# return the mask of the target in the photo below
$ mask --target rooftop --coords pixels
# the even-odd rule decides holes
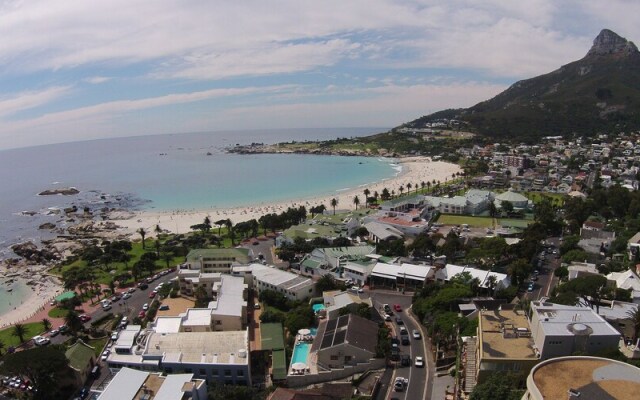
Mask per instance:
[[[205,258],[235,258],[238,262],[242,263],[246,263],[250,261],[249,253],[249,249],[241,248],[221,248],[215,249],[195,249],[190,251],[187,256],[187,260],[192,261],[197,261],[200,257]]]
[[[536,301],[531,303],[531,312],[537,314],[538,318],[538,323],[542,328],[546,335],[561,336],[573,336],[582,331],[588,331],[590,335],[620,335],[620,333],[615,329],[591,308],[571,306],[549,303],[541,303]]]
[[[75,344],[69,347],[65,353],[66,358],[69,360],[69,364],[73,369],[81,371],[85,369],[88,365],[93,357],[95,357],[95,348],[88,345],[81,340],[78,340]]]
[[[481,349],[483,359],[529,359],[534,360],[538,359],[533,349],[534,343],[532,339],[528,321],[524,312],[520,310],[506,310],[482,311],[479,316],[479,324],[478,329],[480,333],[479,338]]]
[[[144,357],[149,358],[156,356],[170,362],[193,363],[243,364],[247,364],[248,331],[226,331],[224,332],[198,332],[160,333],[151,333],[148,338]]]
[[[579,400],[625,400],[637,399],[640,391],[640,369],[625,363],[608,359],[593,357],[560,357],[543,362],[536,366],[532,371],[527,383],[529,391],[539,395],[533,398],[556,399],[565,399],[570,388],[580,393]]]

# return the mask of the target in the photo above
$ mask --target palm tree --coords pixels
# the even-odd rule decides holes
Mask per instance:
[[[75,311],[71,310],[72,311],[69,311],[65,317],[65,324],[69,329],[73,333],[77,332],[82,329],[83,324],[78,315]]]
[[[206,232],[208,233],[211,228],[211,220],[209,216],[206,216],[204,219],[203,224]]]
[[[637,341],[640,336],[640,307],[638,307],[633,311],[629,311],[628,310],[627,315],[630,320],[632,324],[634,336],[633,341]]]
[[[420,184],[421,189],[424,193],[424,189],[426,185],[425,181],[422,181]]]
[[[377,191],[374,191],[373,196],[376,201],[376,203],[380,195],[379,194]]]
[[[354,196],[353,202],[355,206],[356,211],[357,210],[359,203],[360,205],[360,200],[358,196],[356,196],[358,195]]]
[[[428,191],[430,191],[431,183],[432,182],[428,181],[426,182],[427,190]]]
[[[142,227],[141,227],[136,231],[139,235],[140,234],[142,241],[142,245],[143,251],[145,248],[145,240],[146,232],[144,228]]]
[[[365,188],[363,192],[365,196],[365,205],[368,206],[369,200],[369,196],[371,192],[370,191],[368,188]]]
[[[16,323],[13,328],[12,333],[11,331],[12,336],[15,336],[19,338],[21,344],[22,343],[24,342],[24,336],[27,332],[26,328],[23,324],[17,323]]]
[[[50,330],[52,326],[51,322],[47,318],[43,318],[41,322],[42,322],[44,330],[47,331],[49,331]]]
[[[402,196],[404,189],[404,185],[402,185],[399,187],[399,191],[401,197]]]
[[[407,183],[406,188],[407,186],[407,192],[409,195],[412,187],[413,187],[411,183]]]
[[[332,198],[330,202],[331,207],[332,205],[333,211],[333,215],[335,215],[335,209],[338,204],[338,200],[336,198]]]

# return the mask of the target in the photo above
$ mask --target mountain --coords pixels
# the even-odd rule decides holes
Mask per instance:
[[[550,73],[518,82],[493,98],[466,109],[444,110],[412,121],[402,126],[413,128],[420,128],[438,119],[454,119],[465,121],[471,130],[496,139],[512,139],[531,142],[543,136],[573,134],[589,136],[601,132],[615,132],[640,129],[640,53],[634,44],[605,28],[595,39],[591,48],[582,59],[563,66]]]

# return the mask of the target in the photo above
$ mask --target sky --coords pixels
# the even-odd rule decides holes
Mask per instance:
[[[640,41],[640,2],[629,0],[438,0],[324,0],[320,1],[288,0],[279,1],[101,0],[0,0],[0,149],[102,138],[172,133],[256,129],[355,127],[392,127],[441,109],[467,107],[496,95],[516,81],[548,72],[585,55],[600,30],[607,27],[627,39]]]

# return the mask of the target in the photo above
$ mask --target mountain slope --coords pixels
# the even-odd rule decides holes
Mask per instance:
[[[481,134],[490,137],[532,141],[542,136],[569,134],[593,135],[599,132],[614,130],[619,131],[640,129],[640,53],[635,45],[606,28],[596,38],[592,47],[584,58],[566,65],[550,73],[518,82],[495,97],[467,109],[445,110],[408,122],[405,126],[419,128],[432,121],[441,118],[458,119],[468,122],[471,128]]]

